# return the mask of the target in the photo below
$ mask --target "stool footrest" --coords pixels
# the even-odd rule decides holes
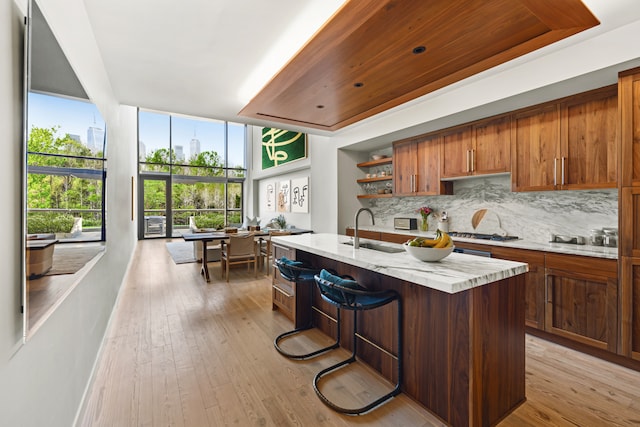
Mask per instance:
[[[393,390],[370,403],[362,407],[356,408],[344,408],[332,402],[319,390],[318,383],[321,378],[322,377],[342,367],[357,361],[356,356],[352,355],[351,357],[338,363],[324,369],[315,375],[313,383],[314,389],[317,395],[325,405],[338,412],[350,415],[359,415],[367,412],[375,408],[390,399],[401,393],[399,382]]]
[[[307,327],[295,329],[281,334],[276,337],[274,341],[274,346],[279,353],[288,358],[298,360],[302,360],[314,357],[324,353],[331,350],[338,348],[340,345],[339,340],[330,345],[313,351],[309,353],[303,354],[293,354],[286,351],[281,348],[279,344],[282,340],[304,331],[311,329],[314,326],[307,326]]]

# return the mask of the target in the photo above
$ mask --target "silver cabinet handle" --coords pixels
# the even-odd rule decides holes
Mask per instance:
[[[564,155],[561,159],[561,185],[565,186],[565,158]]]
[[[557,185],[557,160],[558,160],[555,156],[554,158],[554,186]]]
[[[470,150],[466,150],[466,172],[469,173],[470,171]]]

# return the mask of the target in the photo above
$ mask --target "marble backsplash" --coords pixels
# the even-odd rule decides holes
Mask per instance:
[[[528,192],[511,192],[510,175],[500,175],[459,180],[454,182],[454,195],[448,196],[413,197],[395,197],[388,199],[371,199],[369,206],[374,213],[377,225],[393,228],[393,217],[421,217],[415,211],[422,206],[429,206],[439,214],[445,210],[449,217],[449,230],[474,232],[471,221],[473,214],[481,208],[496,214],[500,222],[500,227],[509,234],[540,243],[548,242],[551,234],[557,234],[588,237],[592,228],[618,227],[618,189]],[[437,229],[437,218],[432,214],[429,221],[429,230]]]

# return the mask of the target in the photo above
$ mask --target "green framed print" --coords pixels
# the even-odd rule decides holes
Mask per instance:
[[[304,133],[285,130],[272,128],[262,128],[262,170],[267,169],[285,164],[292,161],[302,159],[307,157],[307,135]]]

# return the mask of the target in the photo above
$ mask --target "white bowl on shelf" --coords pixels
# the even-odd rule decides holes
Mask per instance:
[[[376,154],[371,156],[373,160],[379,160],[383,159],[387,157],[386,155]]]
[[[434,248],[428,247],[410,246],[406,242],[402,244],[404,248],[411,256],[421,261],[430,262],[434,262],[439,261],[443,259],[452,253],[455,247],[453,245],[449,247],[443,248]]]

